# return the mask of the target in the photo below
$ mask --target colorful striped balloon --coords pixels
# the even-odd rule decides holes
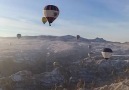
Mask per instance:
[[[44,15],[47,19],[47,22],[48,20],[50,27],[51,25],[51,23],[57,18],[59,14],[59,10],[57,6],[51,5],[47,5],[46,7],[45,5],[44,11]]]

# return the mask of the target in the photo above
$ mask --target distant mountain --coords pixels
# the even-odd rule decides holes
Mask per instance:
[[[125,42],[124,44],[129,44],[129,42]]]
[[[89,39],[81,37],[80,36],[80,40],[79,38],[77,41],[76,36],[68,35],[62,36],[58,36],[44,35],[41,35],[37,36],[22,36],[21,40],[22,39],[37,39],[44,40],[57,41],[63,41],[67,42],[68,41],[72,41],[85,42],[110,42],[102,38],[96,37],[98,38],[93,39]],[[2,39],[15,39],[16,38],[17,40],[17,37],[0,37]]]
[[[61,36],[55,36],[45,35],[42,35],[38,36],[24,36],[21,38],[26,39],[37,39],[44,40],[57,41],[63,41],[67,42],[68,41],[72,41],[85,42],[110,42],[102,38],[96,37],[98,38],[93,39],[89,39],[81,37],[80,36],[80,40],[79,38],[77,41],[76,36],[69,35]]]
[[[90,41],[95,42],[110,42],[105,40],[105,39],[97,37],[98,38],[92,39],[90,39]]]

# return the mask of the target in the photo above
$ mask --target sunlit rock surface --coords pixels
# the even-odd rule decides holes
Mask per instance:
[[[111,42],[107,41],[102,38],[90,39],[81,38],[77,42],[76,37],[68,35],[66,36],[34,36],[28,37],[30,36],[23,37],[19,40],[16,38],[0,38],[1,43],[0,44],[0,88],[7,88],[7,90],[41,90],[45,88],[45,90],[49,90],[55,86],[55,84],[63,84],[65,80],[66,81],[67,81],[69,85],[76,87],[77,82],[80,78],[84,80],[86,84],[86,88],[89,90],[93,90],[94,88],[97,90],[127,90],[128,85],[129,71],[129,57],[128,55],[129,51],[129,47],[128,43],[123,43]],[[104,60],[101,54],[101,52],[104,47],[107,47],[112,48],[113,52],[113,56],[108,60]],[[60,67],[53,67],[53,62],[56,62],[54,61],[61,63]],[[91,50],[93,53],[90,58],[89,56],[88,58],[88,54]],[[92,49],[90,50],[89,51],[88,45],[92,45]],[[5,61],[7,62],[2,62]]]

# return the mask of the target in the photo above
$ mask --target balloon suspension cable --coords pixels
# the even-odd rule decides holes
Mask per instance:
[[[51,23],[49,23],[49,26],[51,26]]]

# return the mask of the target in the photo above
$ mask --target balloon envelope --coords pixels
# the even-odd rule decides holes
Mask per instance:
[[[106,59],[109,59],[112,55],[113,52],[112,49],[108,48],[104,48],[102,52],[101,52],[103,57]]]
[[[59,14],[59,10],[57,6],[53,5],[47,5],[46,7],[45,5],[44,11],[44,15],[47,19],[47,22],[48,20],[50,27],[51,25],[51,23],[57,18]]]
[[[17,38],[20,39],[21,38],[21,34],[17,34]]]
[[[80,35],[78,35],[76,36],[77,40],[80,39]]]
[[[47,18],[43,17],[42,18],[42,22],[45,24],[47,22]]]

